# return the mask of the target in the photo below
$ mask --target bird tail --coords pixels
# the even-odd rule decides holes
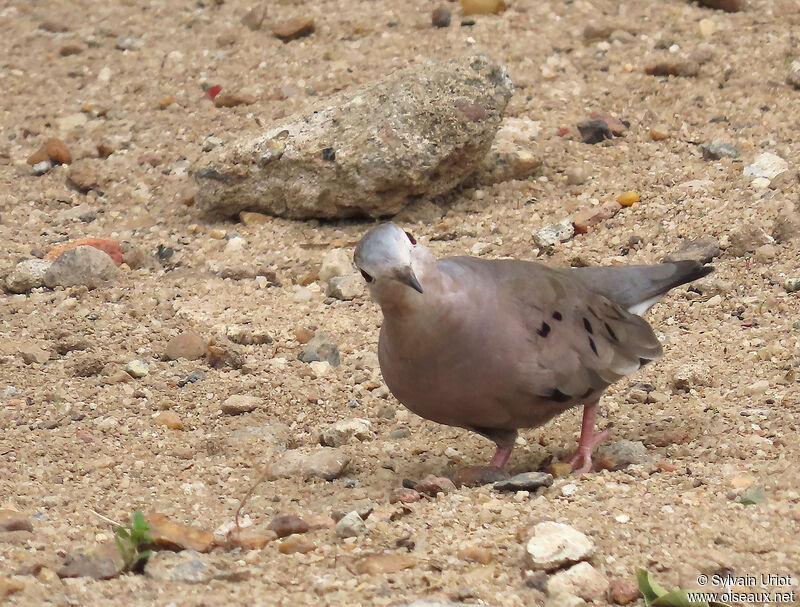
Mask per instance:
[[[687,260],[653,265],[641,265],[575,268],[571,269],[589,289],[602,295],[636,314],[641,314],[660,299],[664,294],[674,287],[699,279],[713,272],[713,266],[706,266],[694,261]]]

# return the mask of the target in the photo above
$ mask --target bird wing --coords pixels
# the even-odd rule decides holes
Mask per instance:
[[[606,387],[622,377],[633,373],[649,361],[659,358],[663,353],[661,345],[648,323],[604,295],[590,289],[569,270],[555,269],[532,262],[505,260],[477,260],[482,266],[483,273],[497,286],[498,309],[511,318],[519,319],[522,337],[529,345],[523,362],[530,370],[531,383],[527,390],[542,397],[564,403],[595,400]]]

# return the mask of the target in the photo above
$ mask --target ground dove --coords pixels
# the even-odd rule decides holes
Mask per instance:
[[[356,246],[354,260],[385,317],[379,336],[379,363],[386,384],[399,401],[416,414],[442,424],[466,428],[491,440],[498,446],[489,466],[503,469],[511,454],[519,429],[537,427],[573,406],[584,405],[580,443],[570,462],[577,473],[591,470],[593,448],[607,436],[608,431],[594,433],[599,398],[609,385],[662,355],[662,345],[641,315],[670,289],[709,274],[714,268],[689,261],[650,265],[571,268],[554,268],[533,262],[510,260],[488,260],[464,256],[439,259],[396,224],[387,223],[371,229]]]

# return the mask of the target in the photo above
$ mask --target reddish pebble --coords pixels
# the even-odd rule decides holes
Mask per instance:
[[[429,475],[417,483],[414,488],[418,492],[433,496],[437,495],[439,493],[448,493],[456,490],[456,486],[451,480],[444,477],[438,477],[434,475]]]
[[[72,161],[71,153],[64,142],[57,138],[51,138],[46,141],[38,150],[27,159],[27,163],[32,166],[44,161],[49,160],[57,164],[70,164]]]
[[[401,488],[394,491],[391,496],[389,501],[393,504],[396,503],[412,503],[422,500],[422,495],[418,491],[408,488]]]
[[[309,525],[302,519],[295,515],[282,515],[274,517],[268,526],[268,529],[275,532],[279,538],[286,537],[293,534],[301,534],[309,531]]]
[[[213,100],[220,92],[222,89],[222,85],[215,85],[207,88],[205,94],[208,98]]]
[[[557,136],[561,137],[565,137],[569,134],[570,130],[568,127],[560,127],[557,131]]]
[[[620,605],[626,605],[638,599],[641,595],[636,584],[631,581],[626,579],[619,578],[610,580],[609,591],[609,595],[613,603]]]
[[[105,252],[118,265],[122,264],[123,258],[120,244],[117,240],[102,238],[83,238],[78,240],[61,243],[55,245],[50,248],[45,256],[46,260],[55,260],[65,252],[81,246],[90,246]]]

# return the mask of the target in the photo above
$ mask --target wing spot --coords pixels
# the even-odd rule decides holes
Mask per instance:
[[[548,337],[546,336],[550,333],[551,327],[545,322],[543,322],[541,326],[537,331],[538,334],[542,337]]]
[[[598,352],[596,345],[594,341],[590,336],[589,339],[589,344],[593,352],[594,352],[597,356]]]
[[[590,322],[587,318],[583,317],[583,323],[586,330],[589,334],[593,334],[593,328]]]
[[[608,323],[603,323],[605,324],[605,328],[609,335],[614,341],[618,341],[618,339],[615,333],[611,327]]]
[[[554,313],[553,311],[552,318],[555,319],[557,321],[561,321],[563,318],[562,314],[560,312],[556,311]]]

